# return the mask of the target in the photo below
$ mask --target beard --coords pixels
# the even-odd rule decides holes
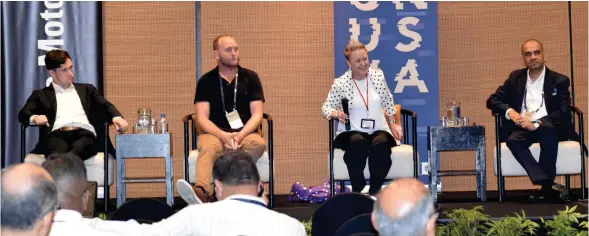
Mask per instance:
[[[239,59],[238,59],[235,61],[234,61],[230,59],[226,59],[222,58],[219,60],[220,64],[221,64],[226,67],[230,68],[234,68],[238,66],[239,64]]]

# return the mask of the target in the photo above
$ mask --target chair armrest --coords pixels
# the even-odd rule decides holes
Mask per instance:
[[[266,113],[263,114],[263,119],[267,119],[269,121],[273,121],[273,120],[272,116]]]
[[[192,114],[185,115],[183,118],[183,122],[187,122],[193,118],[191,117],[197,113],[190,113]]]

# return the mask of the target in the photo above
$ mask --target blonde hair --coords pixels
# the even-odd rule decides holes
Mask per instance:
[[[356,50],[362,49],[366,50],[366,48],[364,44],[357,40],[350,40],[346,47],[345,46],[344,55],[347,61],[349,58],[352,52]]]
[[[213,41],[213,50],[217,50],[219,46],[218,43],[221,38],[228,37],[234,38],[234,36],[229,34],[224,34],[217,36]]]

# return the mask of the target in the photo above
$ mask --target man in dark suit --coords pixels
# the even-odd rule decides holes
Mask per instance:
[[[104,138],[104,121],[112,122],[118,130],[124,130],[128,125],[114,105],[107,101],[99,91],[92,84],[73,83],[74,79],[73,63],[68,53],[63,50],[52,50],[46,54],[45,60],[46,68],[53,80],[50,86],[34,91],[18,114],[18,122],[40,126],[39,142],[32,152],[48,156],[53,153],[63,153],[70,152],[80,157],[84,160],[91,158],[99,151],[104,151],[103,145],[96,145],[97,137]],[[109,139],[109,149],[113,150],[112,144]]]
[[[554,183],[556,172],[556,162],[559,140],[578,140],[578,135],[574,130],[571,120],[571,99],[569,91],[570,82],[568,77],[559,73],[549,70],[545,65],[543,46],[538,40],[531,39],[524,42],[521,48],[523,62],[526,68],[512,71],[505,83],[496,90],[487,100],[487,108],[491,109],[494,113],[503,114],[508,121],[504,122],[504,128],[501,140],[505,140],[508,147],[516,159],[527,172],[533,184],[542,186],[540,193],[531,199],[553,198],[557,196],[552,188],[554,184],[562,190],[562,186]],[[541,145],[539,163],[535,160],[529,149],[530,145],[537,142]]]

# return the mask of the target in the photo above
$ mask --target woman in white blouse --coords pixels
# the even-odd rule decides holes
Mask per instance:
[[[367,158],[370,174],[370,187],[369,194],[375,195],[380,189],[392,164],[390,156],[392,147],[396,146],[396,140],[401,140],[403,135],[402,127],[394,123],[387,123],[386,114],[390,121],[394,121],[394,116],[396,112],[392,95],[388,87],[382,70],[370,68],[368,54],[364,44],[356,40],[351,40],[345,49],[346,62],[350,69],[334,81],[330,91],[322,107],[323,116],[327,119],[338,119],[342,125],[338,125],[337,135],[334,141],[334,147],[345,151],[344,158],[349,174],[353,192],[360,192],[364,187],[366,183],[363,173]],[[342,101],[345,97],[348,101],[349,117],[343,112]],[[346,123],[350,122],[350,129],[346,130]]]

